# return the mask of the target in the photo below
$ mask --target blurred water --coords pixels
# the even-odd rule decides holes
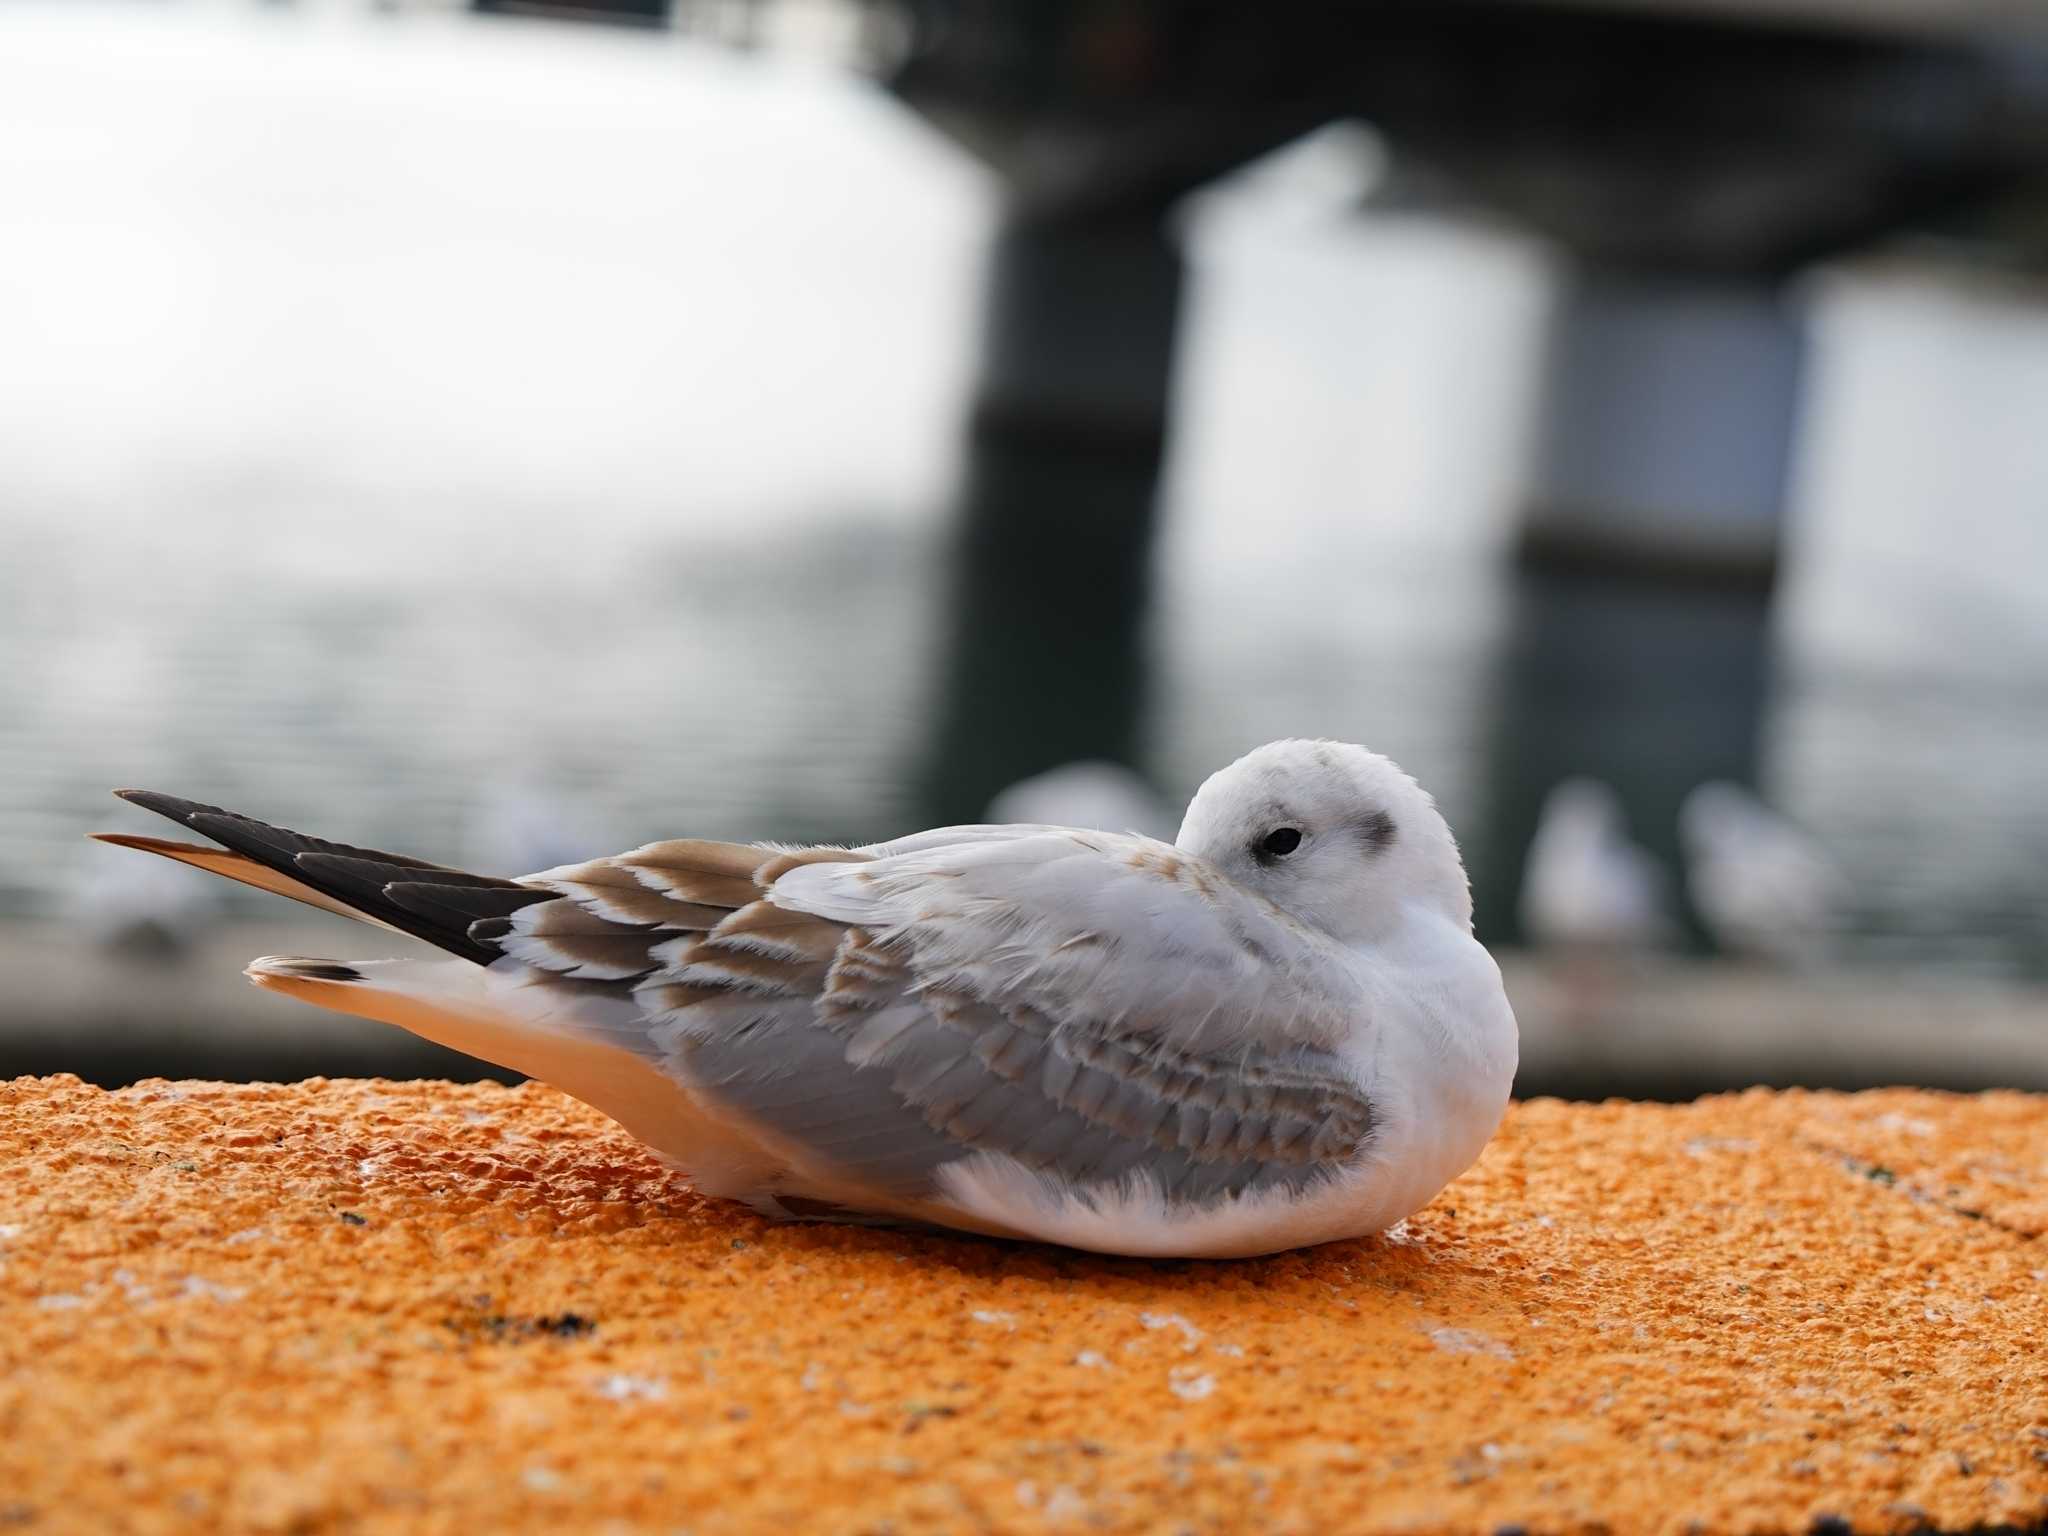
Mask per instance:
[[[0,912],[50,913],[95,827],[141,824],[102,792],[129,782],[200,796],[340,837],[456,860],[485,843],[484,806],[503,788],[560,796],[618,834],[871,838],[911,826],[941,671],[950,494],[995,195],[973,166],[855,82],[636,37],[454,22],[335,27],[62,9],[0,11],[0,465]],[[1588,604],[1546,602],[1502,566],[1544,289],[1541,256],[1505,237],[1409,220],[1275,219],[1256,199],[1217,198],[1197,215],[1151,658],[1150,766],[1173,797],[1244,748],[1277,734],[1340,734],[1388,750],[1439,792],[1485,889],[1503,797],[1540,794],[1582,711],[1620,742],[1656,741],[1705,683],[1685,657],[1713,621],[1664,606],[1674,661],[1648,649],[1629,692],[1514,708],[1529,654],[1608,646]],[[1789,578],[1771,627],[1739,617],[1770,677],[1752,744],[1763,789],[1835,848],[1856,884],[1854,959],[2048,977],[2048,809],[2035,763],[2048,731],[2047,311],[2028,298],[1887,276],[1838,280],[1825,294]]]

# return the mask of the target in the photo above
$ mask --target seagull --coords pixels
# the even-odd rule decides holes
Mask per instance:
[[[1628,838],[1620,798],[1611,785],[1597,779],[1578,777],[1559,782],[1545,799],[1528,854],[1520,899],[1521,922],[1529,937],[1540,944],[1585,953],[1621,953],[1655,948],[1668,943],[1675,933],[1669,911],[1669,877],[1658,859]]]
[[[363,961],[271,956],[247,968],[258,987],[405,1029],[552,1084],[613,1118],[710,1196],[737,1200],[770,1217],[939,1227],[1132,1256],[1239,1257],[1374,1233],[1418,1210],[1477,1157],[1503,1116],[1517,1059],[1517,1028],[1494,961],[1472,936],[1469,885],[1452,835],[1430,796],[1392,762],[1357,745],[1292,739],[1260,747],[1208,779],[1190,804],[1175,841],[1035,824],[950,826],[862,848],[674,839],[509,880],[324,841],[186,799],[137,790],[117,793],[215,840],[221,848],[118,833],[101,836],[425,941],[446,957]]]
[[[1679,832],[1687,857],[1687,886],[1693,905],[1723,951],[1787,965],[1813,963],[1822,958],[1847,897],[1847,882],[1832,857],[1814,837],[1736,783],[1713,780],[1693,788],[1680,807]]]

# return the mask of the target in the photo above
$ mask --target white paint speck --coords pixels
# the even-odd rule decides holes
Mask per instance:
[[[1073,1362],[1076,1366],[1089,1369],[1112,1369],[1106,1356],[1094,1350],[1083,1350],[1076,1355]]]
[[[1180,1367],[1171,1372],[1169,1378],[1169,1388],[1175,1396],[1188,1401],[1199,1401],[1208,1397],[1215,1391],[1216,1383],[1212,1375],[1186,1367]]]
[[[1721,1153],[1745,1153],[1754,1151],[1758,1145],[1753,1139],[1706,1136],[1697,1136],[1687,1140],[1683,1145],[1683,1150],[1689,1155],[1697,1159]]]
[[[262,1240],[268,1236],[267,1230],[259,1226],[242,1229],[223,1239],[224,1245],[239,1245]]]
[[[1066,1523],[1085,1519],[1089,1512],[1086,1502],[1076,1490],[1066,1485],[1056,1485],[1046,1497],[1043,1508],[1044,1517],[1049,1521],[1057,1523]]]
[[[823,1380],[821,1367],[815,1361],[807,1365],[799,1380],[800,1389],[809,1392],[817,1390]]]
[[[1427,1329],[1428,1335],[1438,1349],[1450,1354],[1484,1354],[1497,1359],[1512,1360],[1514,1356],[1512,1349],[1505,1343],[1479,1331],[1441,1325]]]
[[[69,1310],[83,1307],[87,1302],[83,1296],[71,1293],[48,1293],[36,1297],[36,1305],[43,1310]]]
[[[531,1491],[544,1493],[558,1491],[562,1486],[562,1478],[555,1470],[543,1465],[532,1465],[523,1469],[521,1476],[523,1484]]]
[[[635,1376],[623,1373],[611,1373],[598,1378],[595,1387],[599,1395],[613,1401],[662,1401],[666,1395],[666,1381],[658,1377]]]
[[[1184,1348],[1193,1350],[1203,1337],[1202,1332],[1185,1318],[1177,1313],[1159,1313],[1144,1311],[1139,1314],[1142,1325],[1149,1330],[1156,1331],[1171,1328],[1179,1330],[1183,1336]]]
[[[1006,1311],[987,1309],[974,1309],[970,1314],[973,1320],[985,1324],[1001,1326],[1014,1332],[1016,1320],[1014,1314]]]
[[[248,1294],[245,1289],[221,1284],[200,1276],[186,1275],[179,1294],[182,1299],[203,1299],[221,1303],[238,1302]]]

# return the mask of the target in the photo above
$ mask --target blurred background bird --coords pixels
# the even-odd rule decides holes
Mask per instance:
[[[1671,912],[1672,879],[1664,865],[1630,837],[1620,797],[1612,785],[1587,776],[1563,780],[1548,793],[1525,862],[1519,909],[1524,932],[1550,962],[1557,983],[1559,1013],[1572,1026],[1584,1027],[1605,1015],[1624,992],[1631,971],[1644,956],[1669,946],[1678,933]]]
[[[168,965],[183,961],[225,914],[217,883],[195,871],[162,861],[150,861],[146,868],[123,867],[143,861],[115,859],[109,849],[96,845],[80,852],[64,887],[63,908],[68,926],[100,952],[123,960]]]
[[[1547,795],[1526,862],[1520,907],[1523,929],[1538,944],[1563,950],[1596,952],[1613,957],[1665,947],[1677,933],[1671,915],[1671,878],[1663,864],[1629,836],[1621,801],[1613,786],[1595,779],[1579,777],[1560,782]]]
[[[1813,967],[1825,961],[1832,936],[1840,929],[1849,886],[1839,866],[1818,839],[1736,783],[1713,780],[1690,791],[1680,810],[1679,825],[1688,898],[1719,949],[1732,956],[1790,966]]]
[[[1121,833],[1131,831],[1166,841],[1174,839],[1181,817],[1146,779],[1126,766],[1104,761],[1071,762],[1021,780],[996,793],[984,817],[990,823],[1032,823]]]

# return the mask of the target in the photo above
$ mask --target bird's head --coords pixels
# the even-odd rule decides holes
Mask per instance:
[[[1469,932],[1472,914],[1469,886],[1453,836],[1431,797],[1390,759],[1350,743],[1295,739],[1274,742],[1252,751],[1207,779],[1190,803],[1175,843],[1341,943],[1360,943],[1383,937],[1406,912],[1423,909]]]

